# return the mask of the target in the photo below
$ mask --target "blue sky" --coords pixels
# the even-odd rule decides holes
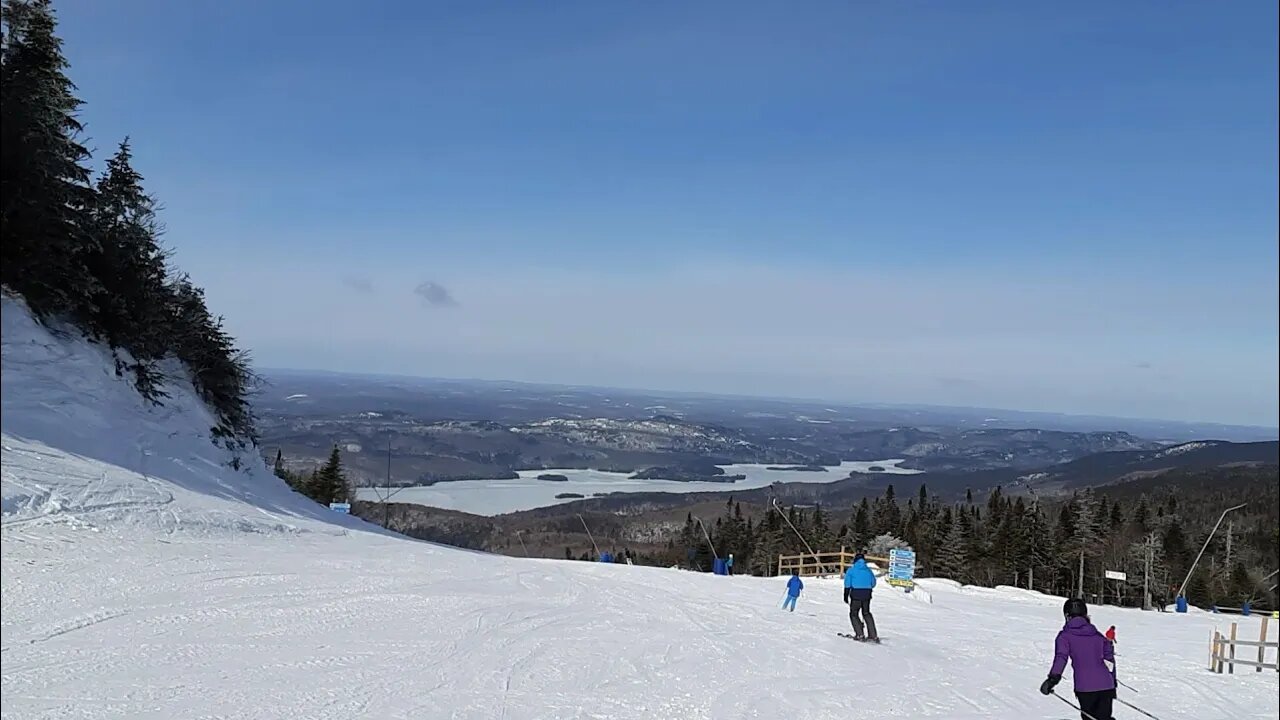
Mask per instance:
[[[133,135],[138,168],[164,204],[169,245],[263,365],[821,397],[849,401],[955,404],[1277,425],[1277,9],[1272,2],[846,3],[189,2],[64,0],[57,5],[92,144],[105,154],[123,134]]]

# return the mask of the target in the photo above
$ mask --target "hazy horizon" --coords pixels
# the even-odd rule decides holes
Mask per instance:
[[[1222,423],[1211,420],[1183,420],[1164,418],[1098,415],[1018,408],[861,401],[845,399],[758,394],[720,393],[698,390],[645,387],[629,387],[572,383],[521,381],[511,379],[456,376],[433,376],[392,373],[382,373],[291,367],[259,367],[255,370],[265,376],[280,374],[335,376],[359,378],[495,385],[514,385],[535,388],[555,388],[656,396],[683,396],[750,401],[783,402],[833,406],[834,408],[857,409],[926,410],[938,412],[1001,413],[1020,415],[1042,415],[1085,420],[1098,420],[1140,423],[1220,426],[1225,428],[1270,432],[1280,440],[1280,426]]]

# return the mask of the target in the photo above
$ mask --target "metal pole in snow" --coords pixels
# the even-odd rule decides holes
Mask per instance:
[[[1150,610],[1152,605],[1152,600],[1150,590],[1151,568],[1153,557],[1153,552],[1154,532],[1147,537],[1144,571],[1143,592],[1143,610]]]
[[[1245,507],[1248,503],[1244,503],[1224,510],[1195,559],[1176,595],[1178,597],[1183,597],[1185,589],[1194,570],[1217,530],[1228,513]]]
[[[703,522],[700,517],[694,516],[702,530],[710,548],[713,554],[713,559],[718,559],[719,557],[717,552],[711,540],[708,532]]]
[[[776,496],[773,500],[774,507],[778,510],[780,514],[808,550],[811,556],[815,556],[816,561],[816,554],[800,532],[796,528],[787,515],[777,503],[777,499]]]
[[[600,552],[588,527],[582,515],[578,513],[578,516],[584,527],[586,531],[596,553],[597,560],[600,556]]]
[[[386,478],[387,496],[383,501],[384,513],[384,528],[389,528],[389,507],[390,489],[391,467],[391,440],[389,436],[388,441],[387,464]]]

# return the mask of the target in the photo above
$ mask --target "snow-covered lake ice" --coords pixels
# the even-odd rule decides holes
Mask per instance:
[[[877,466],[884,468],[884,474],[909,475],[919,471],[896,467],[901,458],[870,462],[845,462],[824,472],[785,470],[768,470],[769,465],[755,464],[722,465],[726,475],[746,475],[745,479],[731,483],[666,481],[631,479],[630,474],[576,469],[521,471],[519,479],[491,479],[437,483],[431,486],[404,488],[394,495],[394,502],[411,503],[484,515],[495,515],[570,502],[578,498],[556,499],[558,493],[575,493],[590,498],[596,493],[666,492],[670,493],[727,492],[765,487],[775,482],[796,483],[832,483],[847,478],[851,471],[867,472],[870,467]],[[387,495],[387,491],[364,487],[357,496],[364,500],[376,500]],[[546,481],[536,479],[541,474],[565,475],[569,481]]]

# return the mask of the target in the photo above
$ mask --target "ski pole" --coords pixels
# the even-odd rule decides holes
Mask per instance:
[[[1121,686],[1136,693],[1138,692],[1135,688],[1121,681],[1115,681]]]
[[[1124,700],[1117,697],[1115,700],[1125,705],[1147,717],[1153,720],[1158,720],[1160,719],[1148,712],[1129,703]]]
[[[1054,691],[1052,694],[1059,699],[1072,707],[1079,712],[1085,720],[1099,720],[1083,710],[1077,705],[1068,700]]]

